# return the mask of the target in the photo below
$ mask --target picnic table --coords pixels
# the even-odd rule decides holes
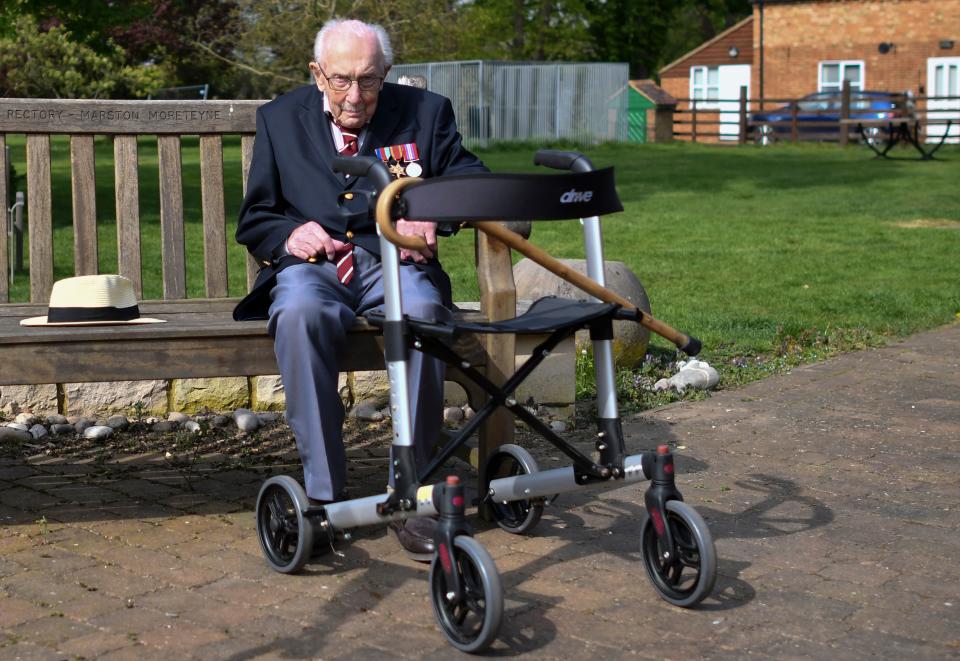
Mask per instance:
[[[920,160],[934,160],[934,153],[943,145],[946,138],[950,133],[951,120],[946,120],[944,130],[937,143],[925,144],[920,141],[921,123],[918,119],[911,117],[884,119],[851,118],[839,120],[842,126],[855,126],[862,138],[864,143],[880,158],[889,158],[888,153],[899,143],[910,144],[920,153]],[[878,146],[877,135],[884,135],[882,142]],[[868,129],[876,129],[872,134],[868,135]],[[943,122],[927,122],[928,126],[933,123]]]

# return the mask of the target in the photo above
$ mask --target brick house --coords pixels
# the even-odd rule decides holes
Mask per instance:
[[[662,88],[678,99],[697,99],[709,108],[711,99],[736,99],[740,85],[747,85],[751,100],[795,98],[814,92],[839,90],[846,78],[853,89],[911,93],[918,96],[960,96],[960,0],[752,0],[754,14],[659,71]],[[940,118],[960,119],[960,99],[931,101],[930,108],[940,110]],[[723,113],[725,103],[711,104]],[[680,108],[690,106],[681,101]]]
[[[735,122],[739,114],[739,104],[731,101],[739,98],[741,85],[747,87],[748,98],[752,98],[752,90],[757,88],[751,81],[755,51],[753,45],[754,19],[751,15],[663,68],[659,72],[661,89],[679,101],[677,108],[680,112],[690,108],[689,99],[698,99],[698,108],[708,111],[699,115],[705,133],[717,133],[716,121]],[[718,126],[722,139],[737,139],[738,128],[730,123]],[[717,104],[711,100],[721,100]],[[681,135],[681,139],[690,137]]]

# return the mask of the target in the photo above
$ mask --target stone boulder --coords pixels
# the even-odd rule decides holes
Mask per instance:
[[[544,296],[555,296],[580,300],[589,300],[589,296],[578,288],[555,275],[531,260],[524,258],[514,266],[514,276],[517,292],[518,303],[522,301],[528,304]],[[634,367],[640,364],[646,354],[650,333],[648,329],[633,321],[614,321],[614,358],[619,367]],[[622,262],[606,261],[604,271],[607,288],[617,293],[645,312],[650,313],[650,305],[645,290],[636,275]],[[586,275],[586,259],[565,259],[560,261],[576,272]],[[577,335],[577,346],[589,346],[588,331],[580,331]]]

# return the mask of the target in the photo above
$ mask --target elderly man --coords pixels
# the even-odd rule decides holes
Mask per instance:
[[[375,155],[388,163],[394,174],[426,177],[487,171],[481,162],[462,146],[449,100],[427,91],[383,82],[393,60],[389,39],[381,27],[350,20],[327,22],[318,34],[309,68],[317,82],[283,95],[259,108],[253,157],[236,236],[262,266],[253,290],[234,310],[235,320],[267,318],[287,399],[287,419],[293,430],[304,469],[306,492],[313,501],[332,502],[342,494],[346,477],[342,429],[344,410],[337,391],[338,359],[355,316],[383,304],[384,296],[378,241],[373,220],[366,213],[369,182],[334,172],[331,162],[338,155]],[[398,221],[399,234],[424,237],[427,247],[421,251],[400,250],[404,312],[416,317],[449,318],[450,283],[437,258],[437,226],[431,222]],[[443,367],[440,362],[412,351],[409,373],[417,464],[423,466],[436,439],[441,422]],[[390,525],[411,557],[428,561],[433,550],[430,518]]]

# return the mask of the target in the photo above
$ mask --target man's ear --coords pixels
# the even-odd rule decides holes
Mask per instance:
[[[308,67],[318,87],[321,91],[325,91],[325,85],[326,81],[316,61],[309,61]]]

